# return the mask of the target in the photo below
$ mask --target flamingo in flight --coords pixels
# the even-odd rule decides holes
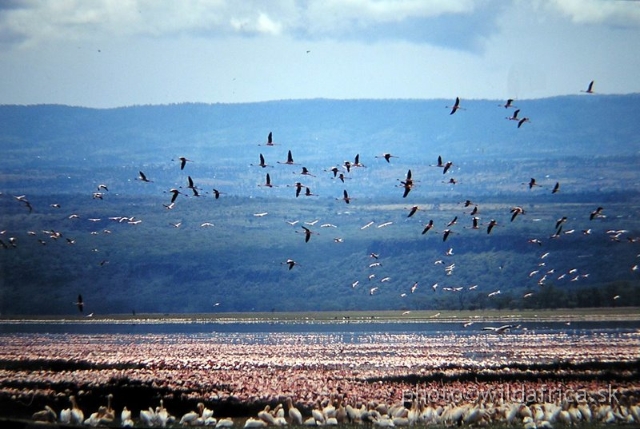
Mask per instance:
[[[537,183],[535,178],[531,178],[528,184],[529,189],[531,189],[536,186],[542,186],[538,184]]]
[[[292,155],[292,153],[290,149],[288,152],[287,161],[283,162],[278,161],[279,164],[294,165],[295,165]]]
[[[256,165],[259,166],[263,168],[268,167],[266,166],[272,167],[274,167],[273,166],[266,164],[265,159],[262,153],[260,153],[259,156],[259,160],[260,160],[259,164]],[[252,166],[255,164],[251,164]]]
[[[489,222],[487,230],[487,234],[490,234],[492,230],[497,224],[497,222],[493,219]]]
[[[269,132],[267,139],[267,143],[264,145],[269,146],[273,146],[277,145],[273,142],[273,139],[272,132]]]
[[[72,304],[76,305],[81,314],[82,313],[83,313],[84,304],[83,299],[81,294],[79,294],[76,302]]]
[[[411,207],[409,214],[408,213],[407,217],[412,217],[419,209],[419,208],[416,204],[415,206]]]
[[[317,234],[306,227],[301,225],[302,229],[303,228],[305,236],[305,242],[309,242],[310,239],[312,234]],[[295,232],[299,232],[301,231],[297,231]]]
[[[552,190],[552,194],[554,194],[558,192],[560,187],[560,183],[558,182],[557,181]]]
[[[390,162],[390,158],[397,158],[397,156],[392,155],[389,153],[383,153],[382,155],[378,156],[375,157],[378,158],[384,158],[389,164]]]
[[[337,198],[337,200],[344,200],[348,205],[350,202],[353,198],[349,196],[346,190],[344,190],[343,193],[343,198]]]
[[[219,199],[220,195],[224,193],[214,188],[213,191],[215,199]]]
[[[460,109],[464,110],[464,108],[460,107],[460,101],[459,97],[456,97],[456,100],[453,106],[446,106],[446,108],[450,108],[452,109],[450,113],[450,115],[452,115],[457,112],[456,111]]]
[[[517,111],[516,109],[511,117],[505,117],[505,119],[510,120],[518,121],[521,119],[517,117],[520,111],[520,109],[517,109]]]
[[[367,167],[364,164],[360,163],[359,156],[359,154],[356,154],[354,162],[352,165],[354,167]]]
[[[518,122],[517,128],[519,128],[526,122],[531,122],[529,118],[527,117],[521,118]]]
[[[515,99],[507,99],[506,103],[503,105],[499,105],[500,107],[509,108],[514,108],[516,107],[512,104],[514,100]]]
[[[315,177],[315,175],[311,174],[307,168],[303,166],[302,168],[301,175],[305,175],[313,177]]]
[[[139,171],[139,175],[138,180],[145,182],[153,182],[147,178],[145,174],[141,171]]]
[[[412,174],[410,168],[407,173],[406,178],[404,181],[400,181],[401,185],[404,189],[403,198],[407,198],[406,197],[412,189],[414,182],[412,178]]]
[[[593,79],[589,84],[587,90],[581,90],[581,92],[592,94],[594,93],[593,89],[594,83]]]
[[[170,204],[173,204],[177,198],[178,195],[182,193],[178,190],[174,188],[173,188],[168,192],[172,193],[172,198],[170,202]]]
[[[271,179],[269,173],[267,173],[266,176],[266,180],[264,184],[260,185],[261,186],[267,187],[271,188],[275,186],[273,184],[272,186]]]
[[[288,265],[288,269],[291,270],[294,266],[299,265],[297,266],[301,265],[299,264],[295,261],[291,259],[287,259],[287,261],[285,262],[280,263]]]
[[[511,210],[512,215],[511,218],[511,222],[513,222],[519,214],[525,214],[525,212],[523,208],[521,207],[515,207],[511,208]]]
[[[181,164],[180,165],[181,170],[183,170],[186,164],[186,162],[194,162],[182,156],[177,159],[179,159]]]

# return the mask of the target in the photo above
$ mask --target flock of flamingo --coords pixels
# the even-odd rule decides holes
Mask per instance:
[[[556,274],[555,281],[578,281],[589,276],[588,272],[577,272],[574,266],[560,269],[546,266],[546,261],[541,261],[539,266],[532,269],[529,277],[537,279],[537,284],[542,286]],[[478,203],[467,200],[463,205],[470,210],[469,225],[463,229],[479,230],[483,229],[489,234],[506,224],[492,217],[484,224],[478,214]],[[360,154],[356,154],[353,161],[345,161],[340,165],[326,169],[334,180],[340,180],[344,185],[348,179],[356,179],[349,175],[354,169],[367,168],[361,161]],[[402,189],[401,198],[406,199],[420,181],[414,177],[412,170],[408,169],[405,176],[397,179],[396,186]],[[292,226],[300,225],[296,232],[302,234],[306,243],[311,242],[313,237],[320,234],[314,229],[315,222],[305,222],[304,226],[299,220],[287,221]],[[282,185],[295,188],[293,194],[296,198],[317,197],[308,184],[298,181]],[[454,228],[462,221],[457,214],[439,230],[444,243],[453,235],[461,233]],[[562,216],[557,221],[549,239],[557,239],[563,235],[575,233],[576,229],[566,229],[568,217]],[[513,99],[509,99],[499,106],[505,109],[515,109],[513,115],[505,118],[518,122],[518,128],[530,121],[528,117],[521,117]],[[162,205],[168,210],[173,209],[179,201],[178,197],[187,195],[181,186],[170,188],[167,192],[171,197]],[[450,175],[455,162],[443,160],[442,156],[438,156],[437,161],[433,166],[442,170],[443,176]],[[187,175],[186,188],[196,197],[204,196],[203,192],[191,175]],[[523,207],[514,205],[510,210],[508,223],[517,222],[526,212]],[[133,225],[139,225],[143,220],[136,217],[112,216],[111,221]],[[350,193],[345,184],[341,195],[334,199],[349,204],[359,198]],[[93,198],[103,200],[109,193],[109,185],[101,183],[93,194]],[[422,235],[436,233],[437,226],[432,218],[420,227]],[[264,181],[257,186],[269,189],[281,186],[273,182],[272,175],[268,171],[264,177]],[[589,218],[592,221],[606,217],[605,209],[599,206],[590,213]],[[301,165],[294,161],[292,150],[288,150],[286,159],[275,163],[281,165],[296,166]],[[628,230],[607,230],[608,237],[613,240],[621,240]],[[25,195],[15,196],[15,200],[24,205],[31,213],[34,207]],[[267,163],[264,153],[259,153],[259,163],[250,165],[264,169],[275,167]],[[188,170],[188,166],[193,160],[181,155],[177,159],[181,171]],[[12,236],[6,242],[0,238],[0,245],[7,249],[17,246],[17,238]],[[464,109],[458,96],[453,105],[449,107],[451,116]],[[301,265],[295,258],[290,257],[280,263],[287,266],[289,270]],[[281,145],[273,140],[273,132],[269,132],[266,142],[259,145],[267,148]],[[62,231],[52,230],[43,231],[50,239],[57,240],[63,236]],[[522,184],[531,190],[542,187],[534,177]],[[397,156],[389,152],[374,156],[389,163]],[[300,176],[305,178],[316,177],[307,167],[301,166]],[[406,217],[410,218],[424,208],[412,204]],[[139,171],[138,181],[145,183],[154,182],[143,171]],[[80,293],[77,301],[72,302],[82,314],[85,306]],[[381,284],[371,284],[368,288],[369,295],[375,295],[379,290]],[[216,200],[226,193],[213,187],[212,194]],[[583,92],[593,94],[595,89],[593,80]],[[455,268],[454,264],[446,264],[446,274],[451,275]],[[486,292],[487,297],[494,297],[500,294],[499,289]],[[557,194],[560,190],[560,182],[556,182],[550,194]],[[358,278],[351,281],[352,288],[364,284]],[[539,237],[530,239],[531,243],[540,245],[543,241]],[[336,228],[332,223],[322,223],[319,228]],[[377,228],[387,227],[395,222],[389,221],[377,225]],[[344,243],[344,237],[336,236],[332,239],[336,243]],[[452,177],[442,182],[449,184],[457,184],[456,179]],[[441,288],[441,290],[457,292],[464,288]],[[201,227],[213,227],[213,222],[201,222]],[[390,276],[380,276],[380,282],[384,283],[390,280]],[[79,219],[81,215],[74,213],[69,215],[69,219]],[[376,273],[370,273],[367,280],[377,280]],[[268,212],[253,213],[255,217],[267,216]],[[182,222],[169,223],[177,229],[182,226]],[[375,224],[371,222],[362,226],[361,230],[371,227]],[[67,244],[75,244],[75,239],[66,237]],[[592,232],[590,228],[582,230],[582,234],[588,235]],[[638,238],[627,236],[627,241],[636,242]],[[528,291],[522,298],[529,298],[534,292]],[[417,284],[412,283],[410,290],[414,294]],[[105,265],[110,262],[105,259],[100,261],[100,265]],[[478,285],[470,285],[466,289],[475,290]],[[438,284],[434,283],[431,287],[435,292],[438,288]],[[35,236],[40,234],[34,231],[29,231],[29,235]],[[41,244],[46,244],[45,238],[38,238]],[[445,255],[453,256],[453,247]],[[51,203],[52,207],[60,208],[59,203]],[[433,264],[441,264],[443,260],[437,259]],[[633,265],[632,270],[637,271],[639,265]],[[102,219],[88,219],[99,223]]]
[[[203,335],[178,334],[170,341],[162,334],[90,335],[68,335],[34,334],[9,338],[0,352],[0,359],[11,359],[18,355],[29,361],[53,360],[84,365],[73,371],[40,370],[0,371],[0,396],[11,396],[20,410],[38,396],[46,405],[32,414],[34,420],[93,426],[153,427],[178,426],[258,427],[292,425],[324,426],[348,423],[381,426],[433,425],[477,427],[498,424],[517,424],[528,429],[589,423],[638,424],[639,396],[629,365],[617,367],[616,363],[638,361],[638,332],[579,332],[575,335],[523,330],[521,335],[502,335],[503,327],[496,327],[492,333],[441,333],[437,334],[375,333],[294,334],[288,333],[215,333]],[[122,395],[135,387],[153,387],[156,395]],[[90,412],[82,402],[96,404]],[[92,345],[92,354],[86,354],[87,343]],[[556,365],[560,356],[568,364]],[[71,384],[78,390],[64,389]]]

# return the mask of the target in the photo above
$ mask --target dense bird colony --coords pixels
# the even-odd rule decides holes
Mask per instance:
[[[4,338],[0,360],[22,359],[23,370],[0,370],[0,395],[12,397],[17,407],[26,413],[41,404],[51,408],[58,416],[67,403],[70,385],[77,394],[72,400],[98,407],[107,393],[115,396],[113,407],[132,412],[131,420],[143,426],[156,425],[144,415],[148,409],[153,414],[160,398],[176,424],[198,404],[200,411],[190,417],[203,426],[207,417],[202,415],[204,405],[216,412],[215,418],[231,416],[234,425],[241,426],[247,417],[268,405],[273,409],[290,398],[305,420],[314,416],[314,425],[320,424],[312,412],[318,405],[353,408],[359,412],[338,421],[367,421],[377,425],[379,419],[400,417],[378,407],[392,408],[400,404],[407,421],[395,421],[396,426],[418,423],[471,424],[471,410],[479,410],[478,423],[506,421],[527,426],[529,413],[541,408],[552,414],[533,418],[537,425],[594,421],[613,423],[637,423],[638,389],[634,384],[633,362],[640,358],[638,333],[553,333],[521,331],[516,335],[509,331],[521,329],[516,326],[505,325],[487,333],[445,333],[434,335],[391,333],[244,334],[234,333],[186,335],[50,335],[34,334]],[[566,421],[557,413],[581,405],[592,413]],[[269,426],[295,422],[287,413],[279,423],[259,414],[254,417]],[[76,369],[67,371],[46,370],[48,361]],[[53,415],[45,409],[38,416],[49,419]],[[515,409],[524,410],[517,417],[508,415]],[[85,424],[92,411],[84,407]],[[455,409],[462,413],[456,417],[449,415]],[[42,369],[28,368],[29,361]],[[148,387],[152,393],[139,395]],[[631,365],[615,366],[626,361]],[[368,414],[378,408],[379,414]],[[422,414],[432,408],[428,417]],[[608,381],[600,380],[606,373]]]

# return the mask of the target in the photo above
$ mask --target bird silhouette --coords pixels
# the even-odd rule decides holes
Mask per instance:
[[[558,192],[560,187],[560,183],[558,182],[557,181],[552,190],[552,194],[554,194]]]
[[[343,197],[341,198],[337,198],[337,200],[341,200],[345,201],[348,205],[353,198],[349,196],[346,190],[344,190],[343,193]]]
[[[529,118],[527,117],[521,118],[518,122],[517,128],[519,128],[526,122],[531,122]]]
[[[516,107],[512,104],[514,100],[515,99],[507,99],[506,103],[503,105],[499,105],[500,107],[509,108],[514,108]]]
[[[138,180],[145,182],[152,182],[151,180],[147,179],[146,175],[141,171],[139,171],[139,175]]]
[[[180,161],[180,166],[181,170],[184,170],[185,166],[187,162],[193,162],[187,158],[182,156],[178,158]]]
[[[279,164],[294,165],[295,165],[292,155],[292,154],[291,150],[288,151],[287,160],[283,162],[279,161],[278,162]]]
[[[259,166],[263,168],[268,167],[266,166],[272,167],[274,167],[267,164],[266,165],[265,159],[262,153],[260,153],[259,156],[259,164],[256,165]],[[252,166],[255,164],[251,164]]]
[[[79,294],[76,302],[72,303],[75,305],[76,305],[80,313],[83,313],[84,305],[83,298],[81,294]]]
[[[581,90],[581,92],[592,94],[594,93],[593,89],[594,83],[593,79],[589,84],[587,90]]]
[[[266,176],[265,183],[259,186],[269,187],[270,188],[274,187],[275,186],[271,183],[271,179],[269,173],[267,173]]]
[[[603,207],[598,207],[597,209],[590,213],[590,220],[592,220],[598,217],[603,217],[603,215],[601,213],[603,209]]]
[[[451,108],[452,110],[451,109],[450,115],[453,115],[458,110],[464,110],[460,105],[460,100],[457,96],[455,102],[453,106],[446,106],[446,108]]]
[[[392,155],[389,153],[384,153],[381,155],[375,157],[377,158],[381,158],[385,159],[389,164],[390,162],[390,158],[397,158],[397,156]]]
[[[505,117],[505,119],[517,121],[519,121],[518,115],[520,111],[520,109],[516,109],[518,110],[515,110],[511,117]]]

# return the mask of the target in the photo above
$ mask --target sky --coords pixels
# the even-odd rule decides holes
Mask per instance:
[[[640,1],[615,0],[231,0],[1,0],[0,5],[0,104],[60,104],[98,108],[191,102],[230,103],[319,98],[344,99],[528,99],[580,93],[593,79],[595,92],[605,94],[640,93]]]

